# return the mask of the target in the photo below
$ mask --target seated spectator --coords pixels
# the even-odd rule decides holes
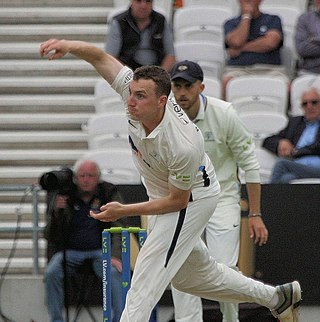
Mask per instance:
[[[120,226],[122,222],[108,223],[104,223],[90,217],[90,210],[100,211],[100,207],[108,202],[115,200],[120,201],[122,200],[115,185],[100,180],[100,170],[98,166],[95,162],[88,160],[78,162],[75,166],[74,184],[70,190],[66,194],[62,194],[58,190],[53,193],[51,200],[53,201],[48,203],[48,224],[46,228],[46,236],[48,240],[48,246],[54,250],[54,254],[49,261],[45,274],[45,281],[48,311],[51,322],[63,322],[64,288],[63,282],[66,269],[67,275],[72,274],[88,259],[92,261],[92,267],[97,277],[102,278],[101,243],[101,234],[103,229],[110,228],[110,224]],[[113,254],[111,271],[112,279],[112,298],[114,318],[112,322],[118,322],[122,313],[121,256],[121,243],[120,236],[113,234],[112,248]],[[62,265],[65,257],[66,266]]]
[[[128,10],[115,16],[111,23],[107,38],[105,50],[108,53],[119,59],[124,64],[134,69],[143,65],[157,65],[162,67],[169,72],[175,62],[175,57],[172,32],[164,16],[153,10],[153,0],[132,0]]]
[[[275,77],[280,77],[289,83],[289,79],[285,67],[281,64],[280,50],[283,45],[283,33],[281,20],[279,16],[262,13],[259,8],[261,0],[239,0],[241,10],[241,14],[237,17],[227,20],[224,25],[225,40],[225,44],[229,58],[226,63],[225,72],[223,76],[222,83],[223,98],[225,99],[226,85],[232,78],[247,75],[269,75]]]
[[[304,110],[304,116],[299,116],[291,117],[286,128],[281,131],[277,134],[269,137],[264,140],[263,147],[276,154],[281,158],[276,163],[274,167],[272,176],[271,183],[289,183],[292,179],[315,178],[320,178],[320,133],[319,129],[320,113],[320,91],[314,88],[310,88],[303,93],[301,99],[301,104]]]
[[[301,75],[311,73],[320,74],[320,0],[314,0],[314,10],[303,13],[299,18],[296,27],[295,40],[296,50],[298,54],[300,59],[298,69],[298,75]]]

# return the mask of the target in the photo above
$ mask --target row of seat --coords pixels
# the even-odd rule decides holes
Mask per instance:
[[[205,94],[219,98],[221,94],[221,85],[220,81],[226,58],[223,46],[223,32],[222,27],[225,20],[237,14],[239,8],[237,0],[209,1],[191,1],[184,0],[184,7],[175,11],[172,17],[172,1],[155,0],[154,5],[156,10],[162,12],[173,25],[177,61],[187,59],[196,61],[204,68],[205,80]],[[83,157],[93,159],[98,162],[110,181],[116,180],[118,184],[122,179],[133,184],[140,183],[140,178],[131,158],[130,146],[128,142],[127,123],[121,99],[104,80],[96,82],[94,100],[96,114],[89,119],[86,127],[89,150]],[[257,156],[261,164],[262,183],[267,183],[276,157],[259,147],[266,136],[278,131],[286,125],[287,121],[288,93],[287,84],[281,80],[264,77],[241,77],[233,80],[227,86],[227,100],[232,102],[244,123],[253,134],[257,147]],[[280,15],[284,7],[283,16],[285,34],[290,38],[288,47],[292,47],[293,41],[293,29],[298,16],[307,6],[307,1],[290,1],[290,10],[284,2],[273,4],[269,1],[265,0],[263,4],[263,10]],[[128,4],[129,0],[114,0],[115,10],[108,15],[109,22],[115,14],[123,10]],[[298,104],[293,104],[297,109],[295,113],[301,112],[298,107],[299,97],[292,94],[290,100],[295,100]]]
[[[211,6],[217,7],[224,8],[232,12],[232,15],[237,15],[239,12],[239,8],[240,8],[238,0],[182,0],[183,8],[187,7],[202,6],[210,7]],[[297,9],[301,12],[307,10],[309,4],[309,0],[280,0],[282,1],[274,0],[265,0],[261,3],[262,8],[269,7],[278,7],[276,6],[284,7],[288,7],[292,8]],[[162,12],[167,18],[170,23],[175,12],[173,10],[174,4],[174,0],[154,0],[154,8],[157,10]],[[130,0],[114,0],[113,5],[115,9],[128,6]]]
[[[287,85],[284,81],[268,77],[254,76],[236,78],[229,82],[227,89],[227,100],[232,102],[241,119],[253,136],[257,147],[257,154],[262,168],[261,172],[263,183],[268,182],[276,157],[261,148],[264,138],[278,132],[286,126],[288,120],[286,111],[288,103],[288,96]],[[95,105],[97,113],[90,118],[86,128],[88,140],[89,152],[84,156],[94,158],[105,170],[108,177],[114,175],[116,180],[133,180],[129,182],[135,183],[140,180],[130,156],[130,147],[128,142],[127,123],[122,101],[119,95],[113,91],[106,81],[100,79],[95,86]],[[291,115],[298,115],[302,113],[300,106],[300,99],[302,92],[312,86],[320,87],[320,77],[309,75],[298,77],[293,81],[291,91]],[[212,96],[219,97],[219,86],[214,79],[205,78],[204,82],[206,86],[205,94]]]
[[[203,67],[206,76],[221,78],[226,59],[226,53],[224,47],[224,38],[223,25],[226,20],[238,14],[239,10],[239,5],[237,0],[193,1],[185,1],[183,7],[175,10],[172,14],[172,1],[155,0],[154,8],[163,13],[172,24],[173,35],[175,43],[175,48],[177,60],[181,60],[184,56],[188,59],[196,61]],[[307,9],[308,1],[304,0],[278,2],[271,0],[262,2],[261,7],[262,11],[278,15],[282,20],[284,35],[284,45],[281,51],[281,57],[289,77],[292,79],[295,75],[298,56],[296,52],[294,38],[296,22],[299,16]],[[111,21],[114,15],[124,10],[129,5],[129,0],[118,0],[114,2],[114,10],[108,14],[108,22]],[[194,49],[201,46],[201,50]]]
[[[304,75],[295,78],[291,84],[290,98],[288,92],[288,88],[286,82],[282,80],[268,76],[244,76],[232,79],[228,84],[226,90],[227,101],[232,102],[234,106],[239,113],[261,110],[265,112],[277,112],[281,114],[287,114],[288,103],[290,103],[290,115],[294,116],[303,114],[300,104],[301,95],[303,91],[311,87],[320,87],[320,77],[316,75]],[[122,108],[122,102],[120,97],[110,86],[105,80],[100,80],[95,84],[94,97],[95,112],[99,113],[110,112],[119,112]],[[205,77],[204,79],[205,89],[204,93],[211,96],[221,98],[221,83],[217,78]]]

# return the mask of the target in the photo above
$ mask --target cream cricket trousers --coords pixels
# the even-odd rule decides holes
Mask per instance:
[[[238,270],[236,266],[239,258],[240,240],[240,223],[241,225],[240,207],[239,203],[234,203],[226,205],[219,202],[205,229],[205,242],[210,254],[217,262],[222,263],[236,270]],[[174,304],[175,320],[177,322],[203,322],[203,311],[201,298],[187,293],[181,292],[172,287],[172,295]],[[220,302],[220,307],[223,317],[223,322],[239,322],[238,317],[238,303],[228,303]]]
[[[162,215],[152,216],[148,219],[149,234],[137,258],[130,289],[127,295],[126,304],[120,322],[148,322],[152,311],[170,282],[179,290],[205,298],[225,302],[254,302],[267,307],[275,292],[275,288],[244,276],[223,264],[219,264],[209,255],[208,250],[201,238],[202,233],[208,222],[217,203],[218,195],[189,202],[187,209]]]

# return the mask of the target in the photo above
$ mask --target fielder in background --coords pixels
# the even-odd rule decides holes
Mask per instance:
[[[149,215],[148,226],[149,234],[138,255],[130,289],[127,295],[125,307],[121,317],[121,322],[147,322],[153,309],[170,282],[179,290],[208,299],[224,302],[254,302],[269,308],[280,322],[299,322],[299,305],[301,298],[301,289],[297,281],[275,287],[247,277],[223,264],[217,262],[211,257],[201,236],[218,202],[220,189],[212,163],[204,150],[203,136],[198,128],[187,116],[173,98],[169,98],[171,87],[170,75],[160,66],[143,66],[133,71],[115,58],[87,42],[50,39],[40,46],[40,56],[47,56],[51,60],[58,59],[69,53],[92,64],[96,69],[122,97],[128,118],[128,130],[134,161],[141,175],[149,197],[149,201],[132,204],[124,204],[117,202],[110,202],[100,208],[100,213],[91,212],[91,216],[102,221],[111,222],[127,216]]]
[[[205,86],[203,82],[203,71],[197,63],[187,60],[175,64],[171,72],[172,90],[176,101],[189,117],[200,129],[204,137],[205,150],[215,167],[216,173],[221,189],[220,197],[214,213],[209,220],[204,231],[205,241],[211,256],[219,262],[223,263],[236,270],[239,254],[241,217],[240,200],[240,184],[238,176],[239,167],[244,171],[249,202],[249,225],[250,237],[260,246],[266,243],[268,239],[268,232],[265,226],[261,215],[260,200],[261,191],[259,169],[259,164],[254,152],[255,148],[252,137],[248,132],[230,103],[211,97],[202,94]],[[175,322],[185,322],[202,321],[202,304],[200,298],[172,289],[175,311]],[[234,303],[225,303],[221,302],[220,307],[224,322],[238,322],[238,305]]]

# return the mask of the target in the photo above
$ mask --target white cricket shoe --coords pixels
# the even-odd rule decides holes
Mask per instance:
[[[277,318],[279,322],[300,322],[299,316],[300,314],[301,290],[300,284],[296,281],[275,287],[279,297],[279,303],[271,312],[273,316]]]

